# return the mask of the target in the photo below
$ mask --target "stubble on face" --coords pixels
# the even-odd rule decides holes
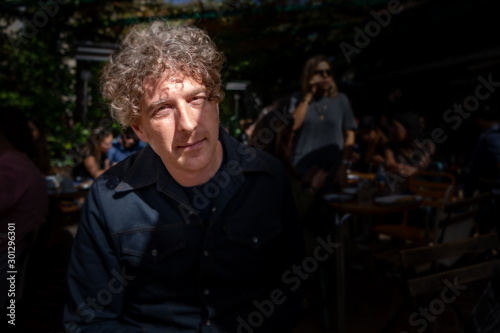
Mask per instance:
[[[209,180],[206,175],[215,173],[222,161],[222,147],[218,139],[219,123],[218,104],[208,99],[208,93],[202,84],[194,80],[180,76],[169,77],[164,75],[160,80],[151,79],[145,80],[145,88],[140,125],[136,126],[143,137],[147,139],[153,150],[158,154],[169,171],[180,184],[192,184]]]

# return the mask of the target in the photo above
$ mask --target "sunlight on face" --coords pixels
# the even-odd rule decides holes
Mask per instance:
[[[159,80],[146,80],[145,85],[146,92],[143,99],[141,110],[140,122],[133,127],[140,139],[149,143],[153,149],[160,157],[168,170],[178,182],[183,183],[184,179],[216,172],[222,160],[222,149],[218,140],[219,126],[219,112],[217,103],[209,100],[206,88],[195,80],[178,75],[172,76],[165,72]]]

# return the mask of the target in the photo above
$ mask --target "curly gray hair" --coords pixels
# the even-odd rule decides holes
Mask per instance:
[[[109,100],[113,118],[124,127],[136,124],[140,116],[140,108],[145,91],[144,80],[148,78],[159,79],[165,71],[190,77],[204,85],[207,89],[209,99],[220,103],[225,96],[221,86],[221,70],[225,61],[224,55],[216,49],[215,45],[206,32],[194,26],[168,27],[164,21],[156,21],[145,25],[135,25],[123,39],[119,50],[113,54],[109,62],[105,67],[101,76],[103,96]]]

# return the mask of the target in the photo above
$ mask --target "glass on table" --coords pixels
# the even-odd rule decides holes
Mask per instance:
[[[363,178],[358,180],[357,184],[358,190],[357,188],[358,202],[364,204],[371,203],[373,199],[373,181],[369,179],[363,179]]]

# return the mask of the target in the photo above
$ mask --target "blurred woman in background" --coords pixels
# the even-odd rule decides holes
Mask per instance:
[[[403,111],[394,113],[390,122],[390,142],[385,150],[386,170],[392,172],[400,174],[404,176],[409,176],[418,171],[422,171],[428,169],[431,163],[431,155],[434,153],[435,147],[425,146],[421,144],[423,137],[418,113],[411,111]]]
[[[74,167],[73,172],[73,176],[76,180],[80,179],[81,180],[91,178],[95,179],[108,169],[109,169],[110,165],[109,159],[107,153],[112,146],[113,136],[111,130],[101,127],[94,129],[87,142],[87,145],[82,149],[81,154],[82,158],[81,162]]]
[[[355,141],[355,131],[357,127],[351,105],[346,95],[338,91],[337,86],[333,79],[332,68],[327,58],[320,54],[309,59],[304,66],[301,81],[301,93],[292,98],[290,108],[295,120],[293,129],[298,131],[294,149],[293,163],[302,177],[312,166],[328,170],[334,178],[326,183],[335,184],[342,188],[347,185],[347,170],[351,164],[351,156]]]

